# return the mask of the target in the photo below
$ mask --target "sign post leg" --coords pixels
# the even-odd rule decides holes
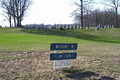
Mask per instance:
[[[72,61],[71,59],[71,69],[72,67],[73,59]],[[75,50],[72,50],[72,54],[74,51]]]
[[[56,70],[55,65],[55,59],[54,62],[54,70]],[[54,50],[54,53],[56,53],[56,50]]]

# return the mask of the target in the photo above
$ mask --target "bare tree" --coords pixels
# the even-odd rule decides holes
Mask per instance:
[[[11,1],[7,2],[8,1],[1,2],[2,6],[1,6],[3,9],[4,14],[2,14],[5,18],[6,16],[6,18],[9,22],[10,28],[11,26],[11,19],[12,17],[10,13],[9,12],[10,8],[11,10]]]
[[[2,6],[6,6],[6,8],[4,8],[7,12],[9,14],[13,17],[14,21],[14,24],[16,27],[16,23],[18,28],[19,27],[21,27],[21,22],[23,19],[26,12],[30,6],[32,2],[32,0],[1,0]],[[12,4],[9,4],[10,3]],[[9,8],[11,9],[8,9]],[[17,20],[17,23],[16,22]]]
[[[72,14],[75,18],[74,17],[75,21],[77,21],[80,22],[82,30],[84,26],[84,18],[85,6],[90,4],[92,1],[93,0],[80,0],[79,3],[75,2],[74,1],[75,4],[78,8],[75,10],[74,11]],[[76,20],[76,19],[77,19],[78,20]]]

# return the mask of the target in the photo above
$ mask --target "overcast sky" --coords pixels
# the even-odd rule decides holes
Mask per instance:
[[[74,3],[73,2],[73,0],[33,0],[33,3],[29,10],[27,12],[26,16],[22,22],[23,25],[28,24],[42,24],[40,23],[47,24],[70,24],[74,23],[73,18],[70,17],[71,12],[73,12],[76,7],[70,4]],[[1,15],[0,16],[0,25],[5,26],[9,26],[9,22],[7,21],[1,22],[6,18]],[[99,6],[103,7],[102,6],[97,4],[96,6],[95,4],[95,7],[99,7]]]

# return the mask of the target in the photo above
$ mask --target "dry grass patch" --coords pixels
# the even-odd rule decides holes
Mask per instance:
[[[10,52],[7,54],[10,58],[12,56],[16,57],[20,56],[22,58],[6,59],[1,59],[0,62],[0,79],[7,80],[12,80],[16,79],[21,80],[55,80],[68,80],[72,79],[81,80],[97,80],[101,79],[110,80],[119,80],[120,76],[119,67],[117,71],[107,71],[105,67],[109,67],[108,63],[106,65],[106,61],[107,62],[111,62],[110,65],[116,64],[116,66],[111,68],[113,68],[113,69],[120,65],[119,64],[117,65],[117,61],[119,61],[119,57],[115,57],[110,56],[98,59],[95,58],[95,56],[91,57],[91,58],[87,56],[78,56],[76,60],[75,58],[73,65],[74,65],[72,69],[70,68],[59,69],[55,71],[53,71],[53,61],[51,61],[49,60],[50,56],[50,53],[54,53],[52,52]],[[111,60],[111,57],[114,59],[115,60]],[[101,67],[99,66],[102,65]],[[114,63],[115,61],[116,63]],[[28,57],[25,57],[26,56]]]

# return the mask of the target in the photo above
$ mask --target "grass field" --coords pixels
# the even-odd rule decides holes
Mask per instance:
[[[29,80],[27,79],[34,80],[47,80],[45,79],[52,80],[60,79],[65,80],[73,79],[82,80],[119,80],[120,78],[120,29],[113,28],[111,29],[106,29],[94,30],[82,29],[84,30],[79,29],[67,30],[69,29],[61,30],[56,29],[50,30],[24,30],[21,28],[0,28],[0,80],[11,80],[15,79],[22,80]],[[78,48],[75,52],[78,54],[77,59],[74,60],[74,65],[72,69],[62,69],[55,71],[53,71],[53,61],[49,61],[50,53],[54,51],[50,51],[50,44],[53,43],[76,43],[78,44]]]

